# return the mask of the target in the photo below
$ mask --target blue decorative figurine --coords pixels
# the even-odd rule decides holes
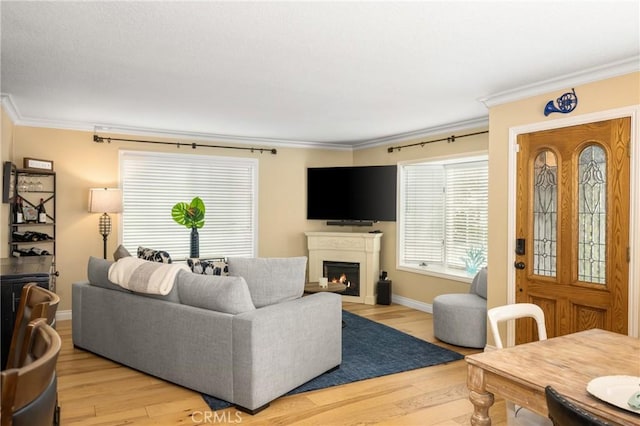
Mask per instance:
[[[560,97],[556,100],[558,105],[559,106],[555,107],[553,101],[549,101],[546,105],[544,111],[544,115],[547,116],[552,113],[557,112],[566,114],[574,110],[577,105],[578,101],[575,91],[572,87],[572,92],[565,93]]]

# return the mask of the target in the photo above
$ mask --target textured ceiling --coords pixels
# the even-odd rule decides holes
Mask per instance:
[[[14,108],[19,122],[72,128],[115,127],[199,135],[284,142],[359,145],[403,135],[423,133],[457,123],[478,123],[487,117],[487,107],[478,99],[605,66],[636,61],[640,52],[640,7],[638,1],[434,2],[16,2],[1,1],[1,90]]]

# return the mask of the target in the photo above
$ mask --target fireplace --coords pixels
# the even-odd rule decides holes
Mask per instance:
[[[347,287],[345,291],[340,294],[348,296],[360,296],[359,281],[360,276],[359,263],[352,262],[323,261],[323,276],[328,278],[329,282],[343,283]]]
[[[326,277],[330,280],[334,276],[330,276],[331,272],[326,270],[325,263],[337,264],[341,267],[348,265],[357,265],[357,271],[350,269],[345,272],[341,270],[340,274],[345,273],[345,279],[351,282],[350,288],[342,296],[345,301],[374,305],[376,301],[376,284],[379,277],[380,263],[380,241],[383,233],[331,232],[306,232],[309,255],[309,281],[317,281],[319,277]]]

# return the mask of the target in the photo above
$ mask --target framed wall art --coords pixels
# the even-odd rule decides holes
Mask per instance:
[[[25,157],[23,161],[24,163],[23,167],[26,169],[34,169],[48,171],[53,171],[53,161],[47,160],[37,159]]]

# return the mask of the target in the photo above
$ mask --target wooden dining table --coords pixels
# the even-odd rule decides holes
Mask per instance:
[[[545,386],[550,385],[576,405],[591,413],[615,424],[626,425],[640,425],[640,415],[600,400],[587,391],[588,382],[598,377],[615,375],[640,376],[640,339],[598,329],[592,329],[554,338],[466,356],[468,366],[467,385],[470,391],[470,399],[474,406],[474,412],[471,418],[471,425],[491,425],[489,410],[494,401],[494,394],[546,417],[548,413],[545,395]]]

